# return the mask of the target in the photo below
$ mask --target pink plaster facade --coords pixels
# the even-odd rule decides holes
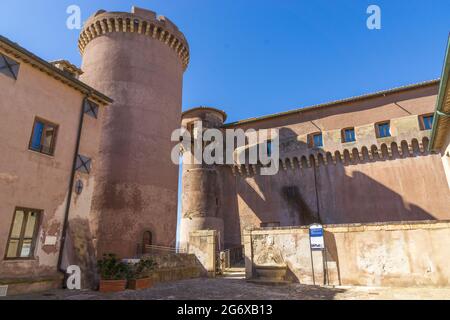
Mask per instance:
[[[10,294],[24,290],[30,291],[44,287],[61,285],[61,275],[58,271],[58,257],[60,250],[63,223],[76,144],[81,109],[86,95],[62,82],[61,78],[57,79],[12,55],[8,55],[21,63],[17,80],[0,73],[0,108],[2,116],[0,130],[0,144],[2,151],[0,167],[0,282],[12,283],[16,280],[23,284],[15,287],[10,285]],[[29,259],[11,260],[5,258],[8,239],[16,206],[41,210],[38,232],[33,257]],[[54,155],[48,155],[28,149],[36,116],[58,125]],[[84,117],[79,153],[92,158],[92,169],[97,168],[97,156],[101,126],[100,120],[104,113],[104,108],[99,107],[99,120],[88,116]],[[77,172],[75,180],[83,180],[84,188],[80,195],[73,194],[70,220],[80,216],[87,222],[90,211],[90,199],[95,181],[95,175]],[[37,285],[33,283],[33,279],[39,279],[43,282]],[[0,54],[8,54],[1,49]],[[93,242],[91,236],[88,241]]]

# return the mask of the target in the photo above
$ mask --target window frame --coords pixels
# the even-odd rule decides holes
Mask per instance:
[[[269,157],[273,156],[272,155],[272,141],[273,140],[270,139],[266,140],[266,155]]]
[[[83,112],[90,117],[95,118],[93,119],[98,119],[99,112],[100,108],[98,104],[95,102],[89,99],[85,99],[83,106]]]
[[[52,122],[36,116],[33,123],[31,134],[30,136],[28,150],[36,152],[50,156],[54,156],[55,152],[57,136],[58,136],[59,126],[58,124]],[[44,129],[48,127],[53,127],[55,132],[52,141],[50,149],[50,152],[47,152],[43,151],[42,146],[43,148],[43,143],[44,135],[42,134],[40,138],[40,148],[39,150],[32,148],[33,137],[35,130],[35,129],[37,122],[40,122],[44,124]]]
[[[43,214],[43,210],[38,209],[34,209],[22,207],[15,207],[13,215],[10,225],[10,229],[7,240],[6,244],[6,248],[4,256],[4,260],[35,260],[35,250],[38,238],[39,231]],[[18,211],[24,211],[24,218],[22,222],[20,234],[19,238],[14,238],[14,240],[19,240],[15,257],[8,257],[8,253],[10,245],[14,224],[16,217]],[[29,216],[31,212],[37,213],[38,217],[36,218],[36,222],[34,226],[32,238],[26,238],[24,237]],[[24,240],[28,240],[26,239],[31,239],[30,255],[26,257],[20,257],[20,252],[22,249]]]
[[[1,73],[10,78],[14,79],[14,81],[17,81],[21,67],[21,62],[20,62],[8,55],[3,52],[0,52],[0,59],[4,59],[5,65],[8,70],[10,74],[10,75],[7,74],[3,72],[0,72]],[[17,70],[17,74],[15,74],[11,67],[11,65],[6,59],[6,58],[13,61],[18,67]]]
[[[387,121],[383,121],[375,123],[376,138],[377,137],[379,139],[388,138],[392,136],[391,129],[391,127],[390,120],[385,120]],[[380,131],[380,126],[386,124],[389,126],[389,135],[385,136],[381,136]]]
[[[92,169],[92,158],[79,154],[77,154],[76,164],[75,171],[86,174],[90,174]]]
[[[323,136],[322,132],[317,132],[309,134],[309,144],[310,148],[323,148],[324,145]],[[321,146],[316,146],[315,144],[314,137],[320,135],[321,137]]]
[[[434,118],[434,113],[429,113],[425,114],[419,115],[419,124],[420,130],[424,131],[429,130],[431,130],[433,126]],[[425,123],[424,118],[428,118],[426,117],[432,117],[433,119],[431,123],[431,127],[428,129],[425,127]]]
[[[346,127],[341,130],[341,135],[342,143],[349,143],[356,142],[356,132],[355,127]],[[347,130],[353,130],[353,134],[354,140],[348,141],[346,139],[346,134],[345,134]]]

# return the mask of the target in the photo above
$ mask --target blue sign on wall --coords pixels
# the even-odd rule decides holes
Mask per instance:
[[[313,237],[322,237],[323,235],[323,229],[321,228],[311,228],[310,231],[310,236]]]
[[[323,250],[325,247],[324,243],[323,230],[323,226],[319,224],[313,224],[309,226],[310,244],[312,250]]]

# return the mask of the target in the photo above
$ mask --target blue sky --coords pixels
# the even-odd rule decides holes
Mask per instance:
[[[78,30],[66,29],[66,8],[73,4],[80,5],[83,21],[98,9],[129,11],[132,5],[148,8],[168,17],[185,33],[191,47],[191,62],[184,79],[183,109],[199,105],[208,105],[226,110],[230,121],[273,113],[393,87],[440,77],[447,37],[450,30],[450,0],[421,1],[409,0],[370,1],[360,0],[273,1],[255,0],[135,0],[131,1],[81,0],[2,0],[2,17],[0,21],[0,33],[47,60],[66,58],[79,66],[81,58],[77,50]],[[370,30],[366,28],[366,10],[369,4],[378,4],[382,13],[382,30]]]

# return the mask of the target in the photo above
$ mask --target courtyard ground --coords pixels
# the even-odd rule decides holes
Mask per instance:
[[[353,300],[358,299],[365,300],[388,299],[441,299],[450,300],[450,288],[396,288],[364,287],[322,287],[297,284],[291,284],[283,286],[271,286],[249,283],[242,279],[233,279],[219,278],[213,279],[199,278],[167,283],[160,283],[149,289],[138,291],[127,290],[119,293],[105,294],[94,291],[82,290],[84,291],[56,290],[40,293],[7,297],[2,299],[51,300],[101,300],[105,299],[132,300],[219,300],[227,299],[234,300],[257,300],[261,299],[274,300]]]

